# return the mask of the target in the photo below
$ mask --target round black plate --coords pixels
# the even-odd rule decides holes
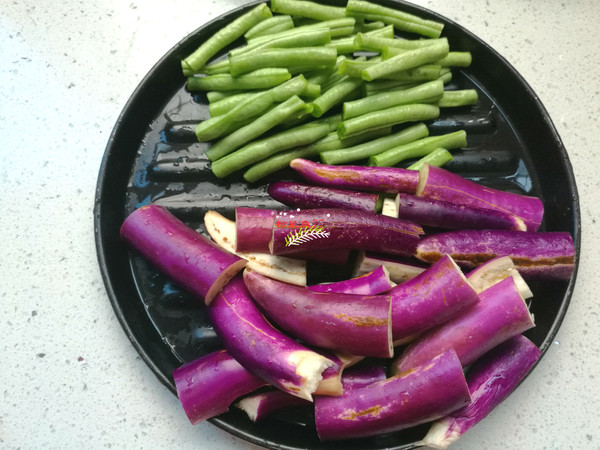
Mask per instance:
[[[221,347],[199,301],[180,290],[139,257],[129,252],[119,237],[119,229],[125,217],[140,205],[151,203],[162,204],[191,226],[202,230],[202,217],[207,210],[213,209],[231,217],[234,206],[279,207],[265,195],[265,186],[273,179],[288,179],[294,175],[284,171],[257,185],[247,186],[238,175],[221,181],[213,177],[203,153],[207,145],[194,142],[193,125],[208,116],[205,96],[193,96],[184,89],[185,79],[181,72],[180,61],[220,28],[256,4],[254,3],[227,13],[190,34],[163,57],[147,75],[128,101],[112,132],[100,170],[95,207],[96,242],[100,266],[111,303],[127,335],[142,357],[160,380],[175,393],[172,372],[177,366]],[[545,216],[542,231],[570,231],[575,241],[578,262],[580,238],[579,206],[575,182],[566,151],[546,111],[533,91],[515,70],[495,51],[475,36],[452,21],[422,8],[399,1],[379,0],[383,4],[446,23],[443,35],[448,38],[452,49],[473,53],[473,65],[465,70],[455,70],[450,88],[476,88],[481,98],[477,106],[444,111],[439,119],[429,124],[432,135],[465,128],[468,135],[468,146],[455,154],[455,160],[446,168],[488,186],[541,197],[545,206]],[[281,417],[256,425],[239,412],[232,411],[212,420],[215,425],[255,444],[278,449],[314,448],[409,449],[424,435],[428,425],[369,439],[327,443],[319,442],[309,414]],[[535,296],[530,306],[538,325],[526,334],[544,352],[553,340],[566,311],[575,284],[575,273],[569,283],[547,282],[530,284]],[[323,279],[331,275],[320,271]]]

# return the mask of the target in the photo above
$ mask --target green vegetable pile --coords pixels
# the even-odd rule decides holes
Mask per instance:
[[[293,158],[320,158],[325,164],[342,164],[367,160],[369,165],[390,167],[410,158],[422,158],[408,168],[417,169],[425,163],[440,166],[453,159],[448,151],[466,146],[466,132],[460,131],[439,136],[429,136],[429,130],[422,122],[438,118],[441,108],[472,105],[478,101],[476,90],[445,90],[445,86],[452,78],[451,67],[465,67],[471,64],[471,53],[450,51],[448,40],[441,36],[443,24],[362,0],[348,0],[346,7],[327,6],[304,0],[272,0],[270,8],[263,2],[218,31],[181,62],[189,91],[206,91],[211,117],[197,125],[195,132],[199,142],[213,142],[205,154],[212,162],[212,172],[220,179],[243,169],[245,181],[255,182],[272,173],[288,166]],[[243,37],[246,44],[229,52],[226,59],[218,60],[219,52]],[[398,38],[396,32],[420,35],[415,39]],[[399,124],[409,124],[406,129],[394,129]]]

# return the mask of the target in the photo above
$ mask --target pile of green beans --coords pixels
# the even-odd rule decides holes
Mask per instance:
[[[206,153],[216,177],[224,177],[241,170],[246,181],[255,182],[287,166],[296,157],[316,159],[328,164],[366,163],[370,165],[393,166],[409,159],[422,158],[407,167],[416,169],[426,163],[440,166],[453,159],[449,151],[466,146],[466,132],[460,131],[440,136],[431,136],[425,123],[438,117],[441,109],[475,105],[478,99],[476,90],[447,90],[446,86],[452,78],[452,67],[468,67],[472,61],[470,52],[451,51],[447,38],[441,36],[443,24],[363,0],[348,0],[346,6],[328,6],[305,0],[271,0],[271,4],[261,3],[226,25],[181,62],[188,91],[205,91],[211,117],[197,124],[196,135],[199,142],[212,142]]]

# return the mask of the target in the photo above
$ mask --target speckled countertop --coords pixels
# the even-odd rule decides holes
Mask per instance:
[[[208,20],[245,2],[175,0],[167,3],[105,0],[97,2],[62,0],[51,2],[14,0],[3,2],[0,18],[0,254],[0,448],[145,448],[244,449],[255,448],[206,423],[191,427],[175,397],[160,384],[135,351],[122,330],[108,301],[96,259],[92,213],[97,175],[108,136],[129,95],[152,65],[179,40]],[[600,252],[600,205],[598,201],[600,162],[600,45],[597,34],[600,21],[600,3],[587,1],[504,1],[424,0],[416,2],[460,23],[495,48],[525,77],[549,111],[571,158],[581,198],[583,245],[577,285],[565,320],[549,352],[517,392],[452,448],[469,449],[600,449],[600,348],[597,259]]]

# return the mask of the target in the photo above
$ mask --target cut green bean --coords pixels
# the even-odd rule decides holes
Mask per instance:
[[[237,76],[264,68],[284,68],[301,65],[305,67],[312,67],[316,68],[324,66],[331,66],[335,65],[337,54],[334,48],[316,47],[307,47],[305,48],[267,49],[240,55],[236,55],[229,58],[231,75]]]
[[[306,89],[302,92],[301,96],[309,98],[314,99],[320,96],[321,94],[321,87],[319,84],[307,83]]]
[[[370,166],[391,167],[406,159],[419,158],[428,154],[440,147],[450,150],[466,146],[466,133],[463,129],[455,132],[443,135],[423,138],[416,141],[393,148],[369,158],[368,165]]]
[[[224,99],[234,95],[238,95],[243,93],[247,93],[247,91],[237,90],[232,90],[230,91],[210,91],[206,92],[206,96],[209,103],[217,102]],[[254,91],[255,92],[263,92],[259,90]]]
[[[347,18],[317,22],[313,24],[300,26],[271,35],[257,37],[252,39],[248,40],[248,45],[254,45],[266,42],[272,39],[274,39],[301,33],[307,30],[312,30],[320,28],[324,28],[329,29],[332,38],[353,34],[354,28],[356,22],[354,18],[346,17]]]
[[[386,80],[396,80],[404,83],[412,83],[435,80],[440,77],[441,66],[429,64],[426,64],[415,68],[393,73],[383,78]],[[375,64],[381,60],[377,56],[367,61],[360,61],[347,59],[341,63],[338,70],[340,74],[343,74],[355,78],[361,78],[361,71]]]
[[[250,167],[244,174],[244,179],[248,182],[255,182],[271,174],[288,167],[290,162],[294,159],[299,158],[310,159],[319,155],[322,151],[329,150],[333,150],[357,145],[390,133],[391,128],[382,128],[341,140],[339,139],[337,132],[333,132],[313,143],[307,146],[293,149],[276,154]]]
[[[439,43],[443,41],[448,42],[446,37],[442,38],[424,39],[401,39],[403,38],[386,39],[386,42],[381,42],[386,46],[392,48],[398,48],[407,50],[411,50]]]
[[[395,106],[427,102],[441,98],[444,93],[444,86],[441,81],[438,80],[424,83],[412,88],[396,91],[391,91],[369,96],[350,102],[345,102],[343,106],[343,116],[344,120],[350,119],[359,116]]]
[[[448,68],[442,68],[441,72],[440,70],[440,75],[439,79],[445,84],[448,84],[452,79],[452,73],[450,69]]]
[[[222,178],[245,167],[258,162],[276,153],[296,147],[307,145],[325,136],[328,132],[328,124],[308,123],[270,136],[263,139],[254,141],[235,151],[213,162],[211,168],[216,177]]]
[[[472,61],[472,56],[470,52],[449,52],[447,56],[435,62],[443,67],[467,67],[471,65]]]
[[[209,64],[202,67],[198,72],[198,73],[206,75],[210,75],[225,74],[229,73],[229,63],[228,59],[226,59],[221,61]]]
[[[261,51],[268,48],[289,48],[312,47],[316,47],[328,44],[331,40],[330,32],[328,28],[314,28],[272,39],[257,44],[249,45],[235,49],[229,52],[230,57]]]
[[[437,148],[430,153],[409,166],[406,169],[419,171],[426,163],[431,166],[440,167],[449,162],[453,160],[452,154],[447,150],[443,148]]]
[[[229,74],[220,74],[203,77],[188,77],[187,82],[187,89],[191,91],[230,90],[249,90],[270,88],[278,85],[290,79],[291,75],[285,68],[267,68],[258,70],[239,76],[235,77]]]
[[[256,37],[270,35],[282,31],[294,28],[294,23],[290,15],[278,15],[265,19],[254,26],[243,35],[248,40]]]
[[[218,101],[210,103],[208,107],[209,113],[211,118],[225,114],[249,99],[260,95],[262,92],[243,92],[235,95],[229,96],[222,99]]]
[[[348,0],[346,7],[346,14],[350,16],[362,18],[377,21],[381,21],[387,24],[393,24],[398,30],[416,33],[432,38],[436,38],[440,35],[444,25],[441,23],[429,20],[391,8],[361,0]]]
[[[320,153],[320,157],[323,163],[332,165],[345,164],[356,161],[359,161],[381,153],[387,150],[428,136],[428,129],[422,122],[411,126],[397,133],[364,143],[356,146],[324,151]]]
[[[362,78],[367,81],[371,81],[382,78],[395,72],[411,69],[440,59],[446,56],[449,51],[448,42],[442,42],[428,46],[412,50],[408,50],[404,52],[365,69],[361,73]],[[233,75],[233,69],[230,62],[230,67]]]
[[[472,89],[467,89],[465,90],[449,91],[445,91],[441,98],[437,103],[439,107],[458,107],[472,105],[476,104],[478,100],[478,95],[476,90]]]
[[[346,37],[332,40],[327,46],[336,48],[338,55],[345,54],[353,53],[356,51],[355,44],[355,40],[357,35],[353,35]],[[380,36],[385,37],[393,36],[393,27],[389,26],[388,26],[368,32],[364,33],[364,35]]]
[[[338,133],[341,138],[370,129],[382,127],[392,126],[407,122],[415,122],[433,119],[439,117],[439,109],[437,106],[425,104],[410,104],[408,105],[402,105],[380,110],[342,121],[338,126]]]
[[[366,22],[363,20],[358,20],[355,26],[355,31],[356,33],[363,32],[367,32],[386,27],[386,26],[387,25],[380,21],[370,22]]]
[[[363,81],[359,79],[348,78],[348,79],[341,81],[326,91],[312,102],[313,110],[311,114],[316,117],[320,117],[333,107],[340,103],[350,95],[354,91],[362,87]]]
[[[185,76],[189,76],[194,74],[222,49],[244,35],[247,31],[260,22],[268,18],[272,17],[272,13],[266,3],[261,3],[229,24],[222,28],[209,38],[191,54],[181,61],[182,70]]]
[[[306,108],[308,106],[297,96],[293,96],[284,102],[278,105],[249,124],[236,130],[211,146],[206,152],[206,156],[212,161],[219,159],[232,152],[268,131]]]
[[[330,20],[341,18],[345,18],[345,8],[325,5],[304,0],[271,0],[271,8],[273,12],[308,18],[321,21]]]
[[[253,117],[260,115],[275,103],[286,100],[295,95],[299,95],[306,89],[307,83],[303,76],[300,75],[286,82],[267,91],[262,92],[255,96],[247,98],[224,114],[204,120],[196,126],[195,130],[198,141],[201,142],[213,140],[239,127],[239,123]]]

